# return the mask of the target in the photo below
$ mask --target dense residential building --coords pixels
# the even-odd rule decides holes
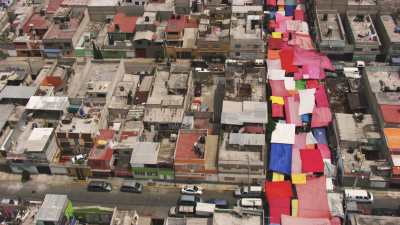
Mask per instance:
[[[392,17],[392,16],[388,14],[389,15],[382,15],[378,16],[376,26],[380,36],[382,44],[382,52],[385,56],[385,61],[389,61],[393,60],[395,61],[399,58],[400,54],[400,30],[398,30],[398,23],[396,19],[396,17]]]

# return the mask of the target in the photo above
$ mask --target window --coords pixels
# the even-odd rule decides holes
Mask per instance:
[[[353,50],[358,51],[363,51],[363,49],[361,48],[356,48]]]
[[[235,48],[241,48],[241,45],[239,44],[235,44]]]
[[[235,55],[236,56],[240,56],[240,52],[236,52]]]
[[[253,48],[258,49],[259,47],[259,45],[254,45]]]
[[[135,1],[135,5],[139,5],[139,2],[137,1]]]
[[[142,5],[145,5],[145,2],[143,0]]]

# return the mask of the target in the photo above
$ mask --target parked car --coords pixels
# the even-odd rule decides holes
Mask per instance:
[[[142,184],[132,180],[127,180],[123,182],[120,189],[121,192],[141,193],[143,190],[143,186]]]
[[[229,208],[229,204],[227,200],[223,199],[211,199],[206,202],[208,203],[215,204],[216,208],[226,209]]]
[[[260,186],[244,186],[239,188],[234,191],[234,195],[235,197],[248,198],[257,198],[262,196],[262,187]]]
[[[112,190],[112,185],[110,183],[103,181],[92,181],[88,183],[87,190],[93,192],[111,192]]]
[[[192,206],[196,206],[197,202],[202,202],[201,198],[199,196],[195,195],[181,195],[179,199],[178,200],[177,204],[178,206],[183,205]]]
[[[366,190],[360,189],[345,189],[344,192],[344,197],[347,201],[351,201],[363,203],[372,203],[374,199],[372,193]]]
[[[202,192],[202,188],[200,186],[192,185],[186,185],[182,187],[181,192],[183,194],[196,195],[200,195],[204,192]]]

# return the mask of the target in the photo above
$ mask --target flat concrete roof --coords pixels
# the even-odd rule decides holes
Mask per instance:
[[[341,22],[340,15],[337,13],[328,13],[320,12],[322,13],[317,13],[317,16],[319,27],[320,36],[321,40],[326,41],[332,40],[335,41],[345,41],[345,39]],[[332,32],[331,33],[330,35],[327,35],[328,29],[330,28]],[[327,18],[327,20],[324,20],[324,19],[325,14]]]
[[[390,42],[395,43],[396,43],[400,42],[400,33],[396,33],[395,30],[397,26],[397,25],[392,16],[390,15],[381,15],[380,18],[383,24],[385,30],[390,40]]]
[[[350,24],[350,27],[352,31],[353,37],[356,43],[368,43],[380,45],[380,42],[379,37],[376,30],[371,17],[369,14],[364,14],[351,13],[347,14],[347,18]]]

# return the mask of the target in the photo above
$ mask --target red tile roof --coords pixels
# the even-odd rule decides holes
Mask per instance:
[[[385,123],[389,123],[400,124],[400,106],[398,105],[380,105],[380,107],[383,117]]]
[[[179,20],[177,15],[176,17],[172,18],[169,19],[167,25],[165,32],[182,32],[186,25],[187,20],[186,17],[182,16],[179,16]]]
[[[48,6],[46,10],[47,13],[55,13],[61,5],[61,3],[64,1],[62,0],[50,0]]]
[[[198,140],[200,136],[205,135],[207,135],[207,130],[180,130],[176,146],[175,157],[176,160],[185,160],[196,159],[200,159],[193,149],[194,143]]]
[[[33,14],[26,22],[23,27],[24,34],[25,33],[30,33],[30,25],[32,24],[34,29],[48,29],[49,25],[50,27],[50,22],[43,17],[39,14]]]
[[[136,24],[137,18],[136,16],[128,16],[121,12],[120,12],[115,15],[114,20],[110,27],[109,26],[108,32],[116,32],[115,29],[117,24],[119,27],[119,32],[126,33],[134,33],[136,28]]]

